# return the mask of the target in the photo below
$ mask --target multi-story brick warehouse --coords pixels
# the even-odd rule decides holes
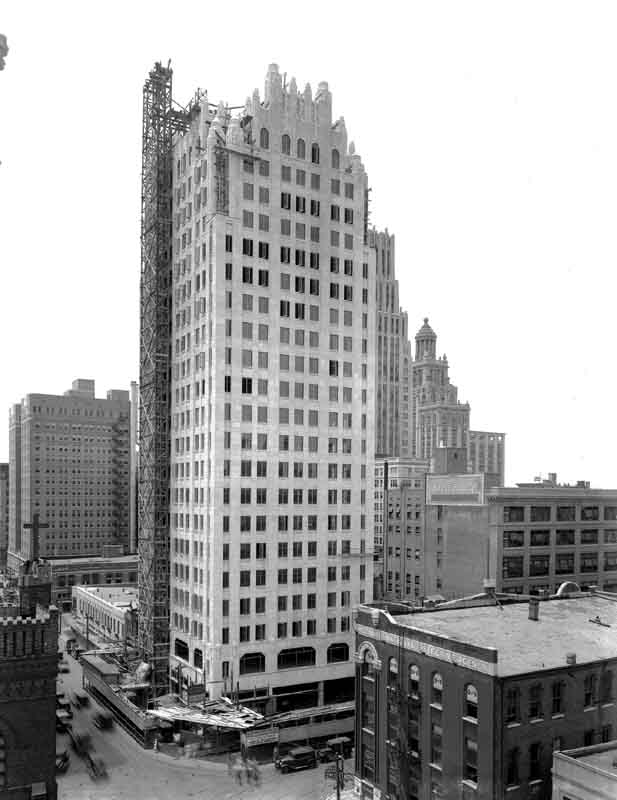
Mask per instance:
[[[6,562],[6,558],[8,543],[9,519],[9,463],[0,463],[0,570],[5,568]]]
[[[129,395],[127,391],[110,390],[105,399],[95,398],[94,381],[80,379],[73,382],[73,388],[62,395],[29,394],[22,402],[11,409],[9,430],[10,450],[10,495],[11,499],[7,563],[15,571],[21,563],[36,556],[32,551],[32,537],[22,526],[32,523],[34,514],[38,513],[42,527],[38,537],[39,556],[65,556],[99,554],[107,544],[129,544],[129,494],[130,459],[129,450]]]
[[[498,591],[525,593],[543,591],[552,592],[564,581],[574,581],[583,587],[594,585],[607,591],[617,591],[617,491],[591,489],[585,484],[581,486],[558,486],[555,481],[552,485],[541,484],[491,490],[487,495],[493,571]]]
[[[407,457],[411,454],[411,367],[413,362],[408,326],[408,316],[399,303],[399,287],[395,275],[395,237],[387,232],[371,230],[369,234],[369,242],[376,252],[376,322],[377,326],[376,343],[376,399],[375,428],[376,440],[375,451],[378,456]]]
[[[481,606],[478,599],[447,609],[395,616],[379,608],[360,607],[356,619],[356,777],[358,794],[363,798],[388,797],[392,799],[427,800],[440,797],[486,800],[550,799],[552,752],[611,739],[617,722],[613,673],[617,667],[617,644],[611,631],[617,623],[617,597],[575,593],[571,596],[511,603],[488,596]]]
[[[256,90],[236,117],[221,104],[214,113],[205,95],[198,98],[188,130],[177,138],[174,150],[173,347],[171,398],[171,670],[188,663],[213,696],[239,683],[240,697],[273,694],[279,706],[312,705],[353,696],[351,608],[371,596],[375,386],[375,251],[368,244],[367,175],[341,119],[332,119],[332,97],[326,82],[299,92],[294,79],[284,85],[276,64],[269,66],[263,101]]]
[[[27,616],[18,616],[23,611],[18,607],[0,606],[0,713],[0,797],[15,800],[29,800],[34,797],[55,800],[57,793],[55,773],[56,735],[55,723],[58,627],[58,612],[54,607],[45,612],[40,608]]]

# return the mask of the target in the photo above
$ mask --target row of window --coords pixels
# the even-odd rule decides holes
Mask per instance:
[[[285,639],[290,637],[297,638],[317,635],[317,619],[309,619],[305,621],[297,620],[290,622],[277,622],[277,639]],[[238,630],[240,643],[246,643],[253,640],[262,641],[266,639],[266,623],[254,625],[254,636],[251,640],[251,625],[241,625]],[[340,618],[340,622],[337,631],[337,617],[327,617],[326,630],[328,634],[340,632],[350,632],[350,616],[344,616]],[[230,644],[230,627],[223,627],[221,631],[221,644]],[[312,663],[293,664],[293,666],[309,666],[314,665],[314,659]],[[284,668],[279,665],[279,669]]]
[[[309,557],[316,557],[318,550],[318,541],[306,541],[306,552],[303,541],[294,541],[290,549],[289,542],[278,542],[278,558],[287,558],[291,554],[295,558],[302,558],[305,553]],[[265,559],[267,551],[266,542],[241,542],[239,554],[241,560],[250,559],[253,552],[256,559]],[[327,540],[327,556],[338,556],[338,540]],[[340,552],[343,556],[351,554],[351,540],[341,540]],[[230,554],[230,543],[223,543],[223,561],[229,560]]]
[[[563,680],[552,681],[548,698],[548,705],[545,699],[545,686],[540,683],[529,685],[527,692],[527,720],[543,719],[548,712],[552,716],[564,713],[566,709],[566,695],[567,685]],[[609,703],[613,701],[613,673],[605,670],[598,679],[598,674],[590,673],[584,677],[582,697],[583,707],[590,708],[602,703]],[[522,704],[522,692],[520,687],[510,687],[506,694],[506,722],[511,724],[523,721],[521,708]]]
[[[551,547],[553,531],[549,530],[531,530],[529,534],[529,547]],[[526,535],[525,531],[503,531],[503,548],[516,548],[525,546]],[[558,529],[554,531],[555,537],[555,546],[573,546],[576,542],[576,531],[572,529],[562,530]],[[599,544],[599,531],[595,529],[583,529],[578,532],[580,545]],[[617,543],[617,529],[607,529],[602,531],[603,543]]]
[[[301,584],[306,576],[306,583],[317,583],[317,567],[295,567],[291,570],[280,568],[277,572],[277,585],[287,585],[290,577],[293,584]],[[332,582],[338,580],[350,580],[350,565],[344,565],[340,567],[332,566],[327,566],[327,581]],[[238,576],[238,583],[240,587],[250,587],[252,570],[240,570]],[[254,571],[254,581],[256,586],[266,586],[266,570],[259,569]],[[222,589],[230,588],[231,572],[225,571],[222,575]],[[350,591],[341,591],[341,606],[350,607]]]
[[[278,532],[287,532],[291,529],[295,532],[303,531],[305,523],[307,531],[316,531],[318,527],[318,515],[309,515],[305,518],[301,515],[295,515],[291,517],[284,515],[272,515],[277,517]],[[253,518],[254,520],[255,532],[265,532],[267,524],[267,519],[265,515],[258,515],[252,518],[250,515],[240,515],[240,532],[250,532]],[[335,531],[339,529],[339,515],[328,514],[327,519],[327,531]],[[351,530],[351,514],[340,514],[340,530]],[[230,533],[230,516],[224,515],[222,519],[222,529],[224,533]],[[360,514],[360,530],[366,530],[366,514]],[[361,540],[361,552],[364,552],[364,544]],[[185,516],[180,513],[180,517]]]
[[[553,571],[557,574],[569,575],[579,572],[595,572],[599,570],[600,562],[598,553],[578,553],[579,565],[576,569],[576,553],[557,553],[554,558],[553,569],[551,569],[551,555],[530,555],[527,571],[525,570],[524,556],[509,556],[503,558],[502,573],[504,579],[520,578],[526,575],[536,577],[548,575]],[[604,553],[603,566],[603,571],[617,571],[617,552]]]
[[[577,505],[571,504],[569,505],[559,505],[554,509],[549,505],[530,506],[528,510],[529,521],[534,522],[541,521],[550,522],[554,513],[556,521],[577,521]],[[505,523],[524,522],[526,514],[525,506],[504,506],[503,517]],[[600,517],[600,507],[596,505],[580,506],[580,521],[598,521]],[[617,506],[605,506],[603,510],[603,519],[610,521],[617,520]]]

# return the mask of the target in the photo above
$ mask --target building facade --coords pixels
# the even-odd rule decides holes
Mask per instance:
[[[188,663],[213,697],[237,685],[241,698],[268,693],[305,706],[353,696],[351,608],[372,593],[372,542],[375,382],[375,251],[368,243],[368,189],[365,169],[348,137],[343,119],[332,120],[332,98],[326,82],[299,92],[294,78],[285,85],[276,65],[269,66],[263,100],[255,90],[238,116],[231,116],[222,104],[214,112],[205,96],[199,97],[188,132],[178,137],[174,151],[173,348],[171,395],[171,675]]]
[[[10,499],[9,476],[9,463],[0,463],[0,570],[5,570],[8,544],[9,530],[9,513]]]
[[[498,591],[521,593],[553,592],[565,581],[573,581],[584,588],[596,586],[606,591],[617,591],[617,490],[598,490],[576,486],[559,486],[555,483],[546,485],[541,484],[491,490],[487,495],[491,548],[495,581]]]
[[[108,585],[74,586],[72,590],[72,610],[75,617],[80,620],[87,621],[88,629],[87,638],[91,632],[103,637],[108,641],[117,642],[127,645],[136,643],[137,638],[137,616],[138,594],[137,587],[134,582],[132,585]]]
[[[34,514],[38,513],[42,527],[38,536],[38,555],[67,557],[99,554],[105,545],[118,544],[126,547],[129,536],[129,478],[130,474],[129,429],[130,404],[128,391],[110,390],[105,399],[95,398],[94,381],[78,379],[64,395],[29,394],[19,405],[13,406],[10,416],[10,509],[8,553],[7,560],[9,569],[16,570],[22,562],[37,556],[32,547],[33,537],[23,526],[32,523]]]
[[[356,792],[362,798],[388,797],[392,800],[431,800],[436,797],[487,800],[550,799],[552,752],[611,738],[617,722],[613,676],[617,667],[617,647],[609,627],[617,622],[617,604],[614,598],[579,594],[544,601],[510,602],[487,597],[485,605],[461,606],[394,616],[384,609],[360,607],[357,614],[356,685]]]
[[[469,434],[469,468],[472,473],[483,473],[486,477],[486,485],[487,489],[505,486],[505,434],[495,432],[475,431],[471,430]]]
[[[427,462],[414,459],[390,458],[376,460],[375,476],[375,597],[414,599],[424,594],[423,572],[420,551],[424,538],[424,521]]]
[[[52,602],[63,611],[71,611],[73,587],[132,585],[137,585],[138,558],[135,554],[121,555],[104,552],[101,556],[95,556],[49,559],[46,563],[51,571],[52,595]]]
[[[375,249],[376,271],[376,321],[377,325],[376,342],[376,409],[375,413],[376,455],[393,458],[410,456],[412,440],[410,427],[411,415],[410,375],[413,358],[410,345],[407,314],[401,307],[399,301],[399,286],[395,276],[395,237],[386,232],[378,232],[374,229],[369,232],[369,244]]]
[[[448,361],[445,355],[438,357],[436,347],[437,337],[425,317],[424,324],[415,336],[415,357],[412,367],[412,432],[413,452],[416,457],[425,460],[430,460],[435,448],[442,447],[469,448],[469,424],[470,406],[458,401],[458,389],[450,382]]]
[[[54,607],[46,611],[40,610],[29,616],[4,616],[0,621],[0,770],[0,796],[17,800],[29,800],[33,798],[53,800],[58,796],[55,773],[56,733],[55,723],[58,631],[58,612]]]

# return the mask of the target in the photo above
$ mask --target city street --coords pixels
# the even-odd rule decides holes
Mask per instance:
[[[321,800],[333,792],[333,783],[324,779],[325,766],[292,774],[282,775],[271,765],[266,765],[261,769],[262,782],[260,787],[236,785],[228,774],[225,759],[208,761],[182,758],[177,759],[151,751],[145,751],[117,724],[111,731],[101,731],[92,724],[92,715],[99,705],[90,697],[90,705],[82,710],[73,710],[73,730],[78,731],[88,730],[92,737],[94,755],[103,759],[108,771],[108,779],[95,782],[90,778],[84,761],[71,750],[68,736],[58,734],[57,739],[57,751],[68,749],[71,758],[68,772],[58,776],[59,800],[165,800],[187,798],[226,800],[242,797],[251,797],[268,800]],[[59,684],[66,690],[81,688],[81,667],[71,656],[65,656],[70,668],[70,674],[59,675]],[[346,768],[351,771],[353,762],[347,761]]]

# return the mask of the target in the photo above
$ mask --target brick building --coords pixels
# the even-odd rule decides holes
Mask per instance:
[[[128,391],[110,390],[105,399],[95,397],[94,381],[78,379],[64,395],[30,394],[19,404],[11,408],[9,424],[9,469],[10,513],[7,563],[9,569],[16,570],[23,562],[36,556],[31,550],[31,537],[24,534],[23,525],[32,522],[34,513],[39,513],[41,523],[49,527],[41,529],[38,539],[39,555],[65,557],[100,553],[104,545],[115,544],[128,545],[129,537],[131,456],[130,451],[130,407]]]
[[[613,674],[617,666],[617,645],[612,629],[617,623],[617,598],[610,595],[575,593],[545,600],[486,597],[451,604],[447,609],[398,614],[375,607],[359,607],[356,622],[356,784],[361,798],[424,800],[441,797],[468,800],[505,800],[550,799],[552,752],[612,739],[617,723]]]
[[[43,612],[42,607],[26,616],[17,616],[21,610],[18,605],[14,608],[3,606],[0,610],[0,678],[0,797],[12,800],[44,800],[55,800],[57,793],[55,773],[56,733],[55,725],[58,625],[58,613],[55,607]]]
[[[118,585],[137,585],[138,559],[136,554],[126,555],[114,555],[104,552],[99,556],[49,559],[47,563],[50,567],[52,588],[51,592],[52,602],[63,611],[70,611],[72,607],[72,587],[77,586]]]

